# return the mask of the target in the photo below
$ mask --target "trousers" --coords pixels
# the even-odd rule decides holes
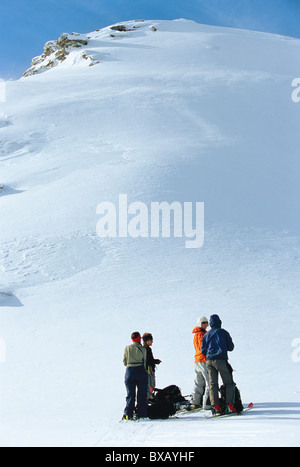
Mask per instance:
[[[195,383],[193,396],[192,403],[196,405],[203,405],[204,410],[207,406],[208,399],[209,393],[209,377],[206,365],[207,364],[203,362],[195,362],[195,379],[194,383]]]
[[[155,372],[150,365],[149,367],[148,365],[148,386],[147,397],[150,398],[153,392],[156,387],[156,377]]]
[[[233,380],[232,376],[227,365],[227,360],[207,360],[207,368],[209,376],[209,393],[212,406],[213,405],[219,405],[219,394],[218,377],[220,373],[220,375],[224,384],[226,388],[226,404],[230,403],[234,404],[235,400],[235,384]]]
[[[147,416],[147,401],[148,379],[148,375],[144,366],[145,365],[141,365],[136,367],[127,367],[125,374],[125,383],[127,394],[126,401],[126,405],[124,410],[124,414],[132,418],[135,410],[136,409],[138,413],[139,417],[146,418]]]

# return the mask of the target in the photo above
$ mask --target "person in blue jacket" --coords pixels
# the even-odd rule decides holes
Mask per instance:
[[[209,389],[211,404],[215,413],[222,413],[222,410],[219,399],[219,395],[218,376],[220,375],[225,386],[226,390],[226,412],[235,412],[236,410],[234,406],[235,398],[235,384],[232,377],[232,373],[228,364],[228,351],[233,351],[234,347],[234,344],[230,335],[226,330],[222,328],[222,322],[217,314],[210,316],[209,324],[211,329],[203,338],[201,348],[201,353],[206,356],[207,362],[207,368],[209,376]]]

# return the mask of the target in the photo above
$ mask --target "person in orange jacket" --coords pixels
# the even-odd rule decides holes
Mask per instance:
[[[209,396],[209,377],[206,365],[206,358],[201,352],[201,346],[203,338],[206,333],[206,330],[208,326],[208,319],[204,316],[198,318],[197,325],[193,330],[194,336],[195,358],[195,383],[192,401],[193,408],[200,408],[202,403],[202,407],[204,410],[208,410],[211,408],[208,402]]]

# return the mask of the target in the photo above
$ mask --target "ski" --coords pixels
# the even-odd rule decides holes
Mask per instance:
[[[234,412],[226,414],[225,413],[220,415],[216,414],[208,416],[201,417],[201,418],[206,420],[217,419],[234,416],[238,416],[242,415],[246,412],[250,411],[253,407],[253,403],[248,403],[250,404],[246,407],[245,407],[243,411],[238,413]],[[181,418],[177,416],[179,415],[183,415],[200,412],[200,411],[204,410],[201,408],[198,408],[194,409],[182,409],[176,412],[174,415],[169,417],[169,419],[179,419]],[[134,422],[143,421],[146,419],[141,419],[133,417],[135,418],[128,420],[127,420],[123,418],[119,421],[121,422],[128,421]],[[151,421],[155,421],[155,418],[154,420]]]
[[[202,411],[203,410],[202,407],[198,407],[200,408],[191,409],[193,408],[184,408],[177,411],[176,410],[176,415],[182,415],[189,414]]]
[[[208,420],[213,419],[217,419],[234,416],[238,416],[242,415],[246,412],[250,411],[253,407],[253,403],[251,402],[243,411],[238,413],[236,412],[234,412],[226,414],[227,413],[221,414],[214,414],[204,418]]]

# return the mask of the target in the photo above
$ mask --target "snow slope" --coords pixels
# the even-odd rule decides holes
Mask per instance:
[[[0,141],[1,181],[0,286],[1,347],[6,360],[1,365],[1,446],[298,446],[300,438],[300,406],[299,363],[293,346],[299,337],[299,165],[299,105],[291,100],[292,81],[299,73],[300,40],[268,34],[207,26],[184,20],[170,21],[135,21],[124,23],[129,31],[117,31],[107,28],[87,34],[89,41],[83,51],[99,64],[85,67],[81,48],[49,71],[6,83],[6,102],[0,104]],[[254,402],[255,408],[245,417],[206,421],[198,414],[162,421],[146,421],[135,424],[119,423],[125,402],[123,350],[135,330],[154,333],[154,355],[163,361],[157,371],[157,386],[179,384],[184,394],[191,394],[194,379],[192,332],[198,316],[218,313],[237,346],[230,359],[244,403]],[[119,194],[128,194],[128,202],[205,202],[205,243],[201,249],[186,249],[183,238],[98,238],[96,228],[100,216],[95,212],[99,203],[109,201],[117,205]]]

